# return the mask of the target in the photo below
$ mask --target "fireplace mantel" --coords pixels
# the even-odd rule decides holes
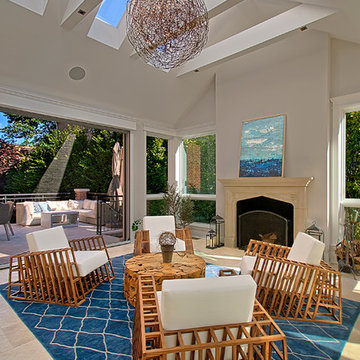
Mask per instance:
[[[236,247],[237,242],[236,225],[236,207],[238,201],[255,197],[262,196],[290,203],[294,208],[294,237],[300,231],[304,231],[306,227],[307,201],[307,189],[309,185],[313,180],[313,177],[299,178],[275,177],[245,177],[247,178],[218,179],[224,185],[225,199],[225,246],[232,247]]]

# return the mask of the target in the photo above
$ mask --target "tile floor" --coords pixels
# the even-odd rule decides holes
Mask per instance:
[[[52,359],[47,352],[21,321],[3,298],[0,295],[0,357],[2,360],[19,359],[35,360]],[[237,249],[221,248],[210,250],[205,248],[205,241],[201,239],[194,241],[194,247],[199,255],[204,256],[207,262],[225,266],[236,267],[243,252]],[[341,360],[356,360],[360,358],[360,319],[358,319],[343,352]],[[353,300],[360,301],[360,281],[355,280],[351,274],[343,274],[342,279],[343,296]],[[132,252],[133,248],[132,244],[113,247],[109,249],[110,256],[114,257],[126,254]],[[8,270],[0,270],[0,284],[7,282]]]

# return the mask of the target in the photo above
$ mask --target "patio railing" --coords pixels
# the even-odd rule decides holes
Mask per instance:
[[[4,202],[11,201],[15,203],[17,202],[32,201],[59,200],[73,198],[75,194],[71,193],[23,193],[19,194],[0,194],[0,202]]]

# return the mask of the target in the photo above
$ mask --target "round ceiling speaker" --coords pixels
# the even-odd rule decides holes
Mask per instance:
[[[76,80],[81,80],[85,77],[86,73],[85,71],[82,67],[76,66],[78,67],[74,67],[69,71],[69,75],[71,79]]]

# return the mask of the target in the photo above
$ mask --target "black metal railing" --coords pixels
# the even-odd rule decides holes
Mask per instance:
[[[96,228],[97,234],[102,235],[102,234],[111,233],[112,236],[118,236],[122,242],[126,238],[124,228],[125,221],[124,220],[124,211],[123,196],[115,196],[104,194],[95,193],[90,194],[96,199],[97,203],[97,217]]]
[[[18,194],[0,194],[0,202],[6,202],[11,201],[15,203],[17,202],[32,201],[38,201],[57,200],[61,200],[65,199],[74,198],[74,193],[22,193]]]

